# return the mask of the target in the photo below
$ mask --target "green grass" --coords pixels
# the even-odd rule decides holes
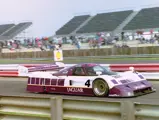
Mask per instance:
[[[83,60],[88,60],[101,61],[113,61],[111,60],[115,61],[128,60],[159,60],[159,58],[76,58],[78,59],[74,58],[76,59],[65,59],[66,61],[69,60],[70,61],[71,60],[75,61],[74,60],[78,61]]]
[[[147,57],[143,58],[144,57],[140,58],[98,58],[98,59],[111,60],[159,60],[159,58],[145,58]]]
[[[155,60],[159,60],[159,58],[87,58],[89,57],[78,58],[74,57],[76,58],[71,59],[73,58],[64,58],[64,61],[62,62],[67,63],[74,63],[89,62],[102,62],[100,63],[109,62],[116,61],[116,62],[120,61],[118,62],[123,61],[141,61],[146,60],[146,61],[150,60],[151,61]],[[53,59],[36,60],[34,60],[36,59],[0,59],[0,64],[24,64],[24,63],[28,64],[28,63],[32,64],[37,63],[41,64],[46,63],[52,63],[54,62]]]
[[[51,60],[44,61],[30,60],[26,60],[24,59],[25,60],[16,59],[18,60],[14,59],[15,60],[9,59],[3,59],[5,60],[1,59],[0,60],[0,64],[19,64],[30,63],[28,64],[37,63],[51,63]],[[53,62],[53,61],[52,60],[52,62]]]

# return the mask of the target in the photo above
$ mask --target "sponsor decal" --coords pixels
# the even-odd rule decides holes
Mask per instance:
[[[69,92],[71,92],[80,93],[78,92],[83,93],[83,88],[67,88],[68,93]]]
[[[57,89],[55,88],[51,88],[51,90],[55,91]]]
[[[59,59],[60,59],[62,55],[60,54],[62,53],[58,52],[56,54],[56,58]]]
[[[54,61],[63,61],[63,54],[62,50],[54,50]]]

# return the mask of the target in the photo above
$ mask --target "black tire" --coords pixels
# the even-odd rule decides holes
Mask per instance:
[[[109,92],[109,87],[106,81],[102,79],[97,79],[93,81],[92,88],[95,96],[101,97],[106,96],[108,96]]]

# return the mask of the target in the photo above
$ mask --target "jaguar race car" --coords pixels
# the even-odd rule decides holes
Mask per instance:
[[[110,70],[109,68],[101,66],[101,65],[93,63],[82,63],[84,64],[79,64],[61,69],[58,71],[53,73],[45,72],[39,72],[41,73],[36,72],[31,73],[28,78],[27,91],[37,93],[57,93],[61,94],[78,95],[94,96],[103,97],[132,97],[154,92],[155,90],[152,86],[145,78],[142,74],[139,73],[134,71],[132,67],[130,71],[128,71],[121,73],[117,73]]]

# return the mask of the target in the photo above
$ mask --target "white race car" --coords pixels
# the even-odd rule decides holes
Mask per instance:
[[[62,94],[79,95],[94,96],[105,97],[103,96],[112,97],[110,96],[117,97],[130,97],[137,96],[153,92],[155,91],[152,86],[145,78],[141,73],[135,72],[132,67],[131,69],[133,70],[121,73],[117,73],[110,70],[109,69],[99,65],[100,64],[88,63],[84,63],[68,67],[59,69],[59,70],[53,73],[43,72],[34,72],[29,75],[27,87],[27,91],[31,92],[40,93],[57,93]],[[57,69],[57,67],[54,68]]]

